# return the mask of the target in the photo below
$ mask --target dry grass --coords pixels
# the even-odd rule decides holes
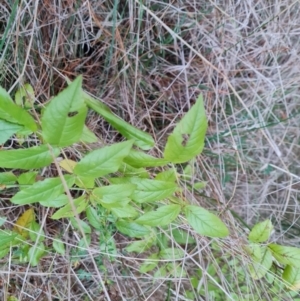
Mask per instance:
[[[84,78],[84,88],[110,106],[115,113],[137,127],[152,134],[157,143],[156,154],[164,144],[166,136],[183,112],[187,111],[200,93],[204,94],[209,124],[206,148],[195,167],[195,179],[209,181],[204,194],[217,200],[219,210],[229,208],[239,214],[248,226],[269,217],[276,227],[272,240],[288,245],[299,246],[299,147],[299,88],[300,70],[299,20],[300,6],[297,0],[272,1],[262,0],[236,1],[191,1],[187,0],[163,1],[101,1],[97,0],[35,1],[23,1],[16,9],[16,18],[9,18],[14,13],[12,0],[4,0],[0,5],[0,84],[12,92],[26,82],[31,82],[39,101],[45,101],[64,87],[66,77],[73,79],[81,73]],[[201,294],[194,292],[194,300],[293,300],[286,291],[275,291],[271,283],[252,280],[245,267],[247,258],[240,252],[246,229],[226,211],[223,217],[232,228],[231,239],[212,242],[219,247],[213,251],[211,240],[200,238],[192,251],[181,245],[186,254],[182,264],[181,277],[162,276],[154,280],[152,275],[138,273],[138,267],[144,257],[122,251],[128,240],[116,234],[115,260],[110,260],[106,250],[100,248],[98,238],[94,236],[88,252],[77,260],[71,258],[80,236],[69,230],[69,224],[55,223],[47,219],[48,210],[36,207],[40,221],[50,243],[57,232],[63,232],[68,251],[66,257],[49,252],[37,268],[1,259],[2,301],[13,295],[22,300],[185,300],[185,291],[191,290],[190,279],[202,270],[198,287]],[[91,113],[87,124],[106,144],[115,141],[120,137],[98,116]],[[5,196],[1,200],[1,215],[8,216],[13,223],[21,210],[10,205]],[[216,209],[216,205],[197,197],[197,201],[211,209]],[[210,288],[213,283],[223,293],[222,297],[213,294]],[[237,265],[231,265],[236,258],[240,260]],[[209,263],[216,271],[213,277]]]

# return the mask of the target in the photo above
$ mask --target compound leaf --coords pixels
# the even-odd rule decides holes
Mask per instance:
[[[185,115],[182,119],[176,126],[172,134],[168,138],[167,143],[165,147],[164,154],[165,159],[166,159],[173,163],[182,163],[186,162],[190,160],[202,152],[204,145],[205,136],[207,127],[207,121],[204,108],[202,96],[199,96],[196,102],[193,106]]]
[[[184,209],[187,220],[189,224],[198,234],[210,237],[226,237],[229,233],[229,232],[225,224],[221,221],[219,217],[212,213],[201,207],[196,206],[192,205],[187,205]]]

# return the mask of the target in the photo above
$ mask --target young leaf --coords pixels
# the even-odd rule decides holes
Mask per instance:
[[[172,195],[174,192],[178,190],[178,186],[174,183],[167,181],[160,181],[147,179],[131,178],[131,182],[135,184],[137,187],[132,196],[133,200],[139,203],[158,201],[166,198]]]
[[[21,235],[22,237],[27,238],[29,234],[29,233],[28,229],[32,226],[31,225],[35,220],[35,216],[34,209],[31,208],[31,209],[26,210],[17,220],[14,226],[13,230],[17,233]]]
[[[229,232],[225,224],[221,221],[219,217],[211,213],[205,209],[201,207],[191,205],[187,205],[184,209],[187,220],[189,224],[198,234],[210,237],[220,237],[220,238],[228,236]]]
[[[63,194],[64,190],[64,187],[59,177],[55,178],[51,178],[41,181],[37,182],[30,187],[20,191],[16,194],[14,196],[10,201],[15,204],[22,205],[38,202],[45,202],[54,199]],[[74,177],[66,175],[65,178],[69,188],[74,184]]]
[[[88,154],[75,166],[74,171],[76,175],[88,177],[93,177],[97,178],[117,171],[121,164],[123,160],[123,158],[127,156],[132,146],[132,141],[128,141],[124,142],[118,143],[108,146],[93,151]]]
[[[0,119],[0,145],[5,143],[12,135],[23,129],[23,126],[16,124],[11,123]]]
[[[83,100],[81,87],[82,81],[82,77],[78,77],[65,89],[52,99],[45,109],[42,118],[42,132],[44,140],[48,143],[54,146],[66,147],[80,140],[82,134],[87,111],[86,105]]]
[[[154,145],[154,140],[149,134],[142,131],[132,126],[112,113],[108,107],[101,103],[97,100],[89,96],[88,94],[84,93],[84,100],[88,106],[99,114],[118,131],[126,138],[130,140],[134,140],[134,144],[144,150],[150,150]]]
[[[147,167],[165,166],[168,162],[166,159],[156,158],[142,152],[137,151],[135,150],[131,150],[128,155],[124,158],[124,162],[127,164],[136,168]]]
[[[295,291],[299,291],[300,287],[300,269],[298,268],[296,268],[290,265],[287,265],[284,270],[283,274],[282,275],[283,280],[285,280],[287,285],[289,289]]]
[[[176,218],[179,214],[181,209],[181,206],[177,205],[168,205],[160,207],[155,211],[151,211],[146,213],[134,221],[137,223],[150,226],[162,226],[169,225],[172,221],[176,219]]]
[[[73,211],[73,206],[69,203],[60,209],[51,216],[52,219],[58,219],[68,217],[73,217],[77,214],[76,213],[78,214],[82,212],[86,209],[87,205],[87,201],[85,197],[86,196],[81,196],[73,201],[73,204],[76,209],[76,212]]]
[[[116,226],[118,230],[119,231],[124,234],[130,237],[140,238],[150,234],[150,229],[147,227],[140,225],[136,223],[130,222],[124,220],[120,220],[116,222]]]
[[[248,264],[249,271],[253,279],[257,280],[260,279],[266,275],[266,273],[270,270],[273,261],[272,254],[268,248],[267,247],[263,247],[257,246],[259,249],[259,254],[254,255],[250,257],[252,257],[252,262]]]
[[[0,150],[0,167],[3,168],[26,169],[30,169],[39,168],[47,166],[51,164],[53,160],[53,158],[47,146],[43,144],[42,146],[38,146],[25,149],[4,150]],[[59,156],[60,150],[56,148],[52,150],[55,157]]]
[[[2,119],[11,123],[13,123],[25,126],[28,129],[34,132],[37,130],[37,125],[35,121],[29,113],[24,109],[15,104],[12,100],[7,92],[1,87],[0,88],[0,119]]]
[[[259,223],[255,225],[249,234],[248,239],[249,237],[249,241],[256,243],[261,243],[267,241],[269,238],[273,229],[273,226],[271,221],[270,220],[266,220],[263,222]]]
[[[37,266],[40,260],[45,253],[45,247],[43,243],[39,243],[38,245],[35,245],[30,248],[28,252],[29,262],[32,267]]]
[[[271,250],[272,254],[279,263],[287,265],[290,265],[297,268],[300,268],[300,249],[295,247],[288,247],[280,245],[274,244],[269,244],[268,247]]]
[[[199,96],[195,104],[186,114],[180,122],[178,123],[173,132],[168,138],[167,143],[165,147],[164,154],[165,159],[166,159],[173,163],[182,163],[186,162],[190,160],[202,152],[204,145],[205,136],[207,127],[207,121],[204,108],[202,96]]]
[[[65,255],[65,248],[64,244],[62,240],[55,238],[57,239],[53,240],[53,244],[52,244],[54,249],[58,254]]]

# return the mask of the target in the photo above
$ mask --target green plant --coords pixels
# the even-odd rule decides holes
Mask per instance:
[[[194,105],[176,126],[168,138],[161,159],[145,153],[156,144],[150,135],[133,127],[113,114],[108,107],[87,95],[81,88],[81,76],[68,85],[68,87],[42,107],[34,103],[33,89],[28,85],[16,93],[15,103],[4,89],[0,89],[0,143],[5,146],[0,152],[0,186],[2,190],[12,192],[11,203],[22,206],[34,204],[58,210],[50,217],[54,220],[66,218],[83,235],[76,248],[71,253],[75,261],[81,256],[85,256],[91,240],[92,231],[101,232],[99,239],[100,248],[112,261],[117,252],[112,233],[117,231],[133,240],[126,248],[127,252],[143,253],[152,247],[152,253],[140,267],[140,272],[145,273],[155,270],[154,277],[162,277],[166,275],[177,277],[184,275],[180,261],[185,255],[180,245],[194,245],[195,239],[186,230],[189,225],[198,235],[216,238],[223,238],[229,235],[229,230],[217,215],[205,209],[189,199],[185,189],[192,191],[205,187],[205,181],[191,185],[189,182],[193,159],[203,151],[207,122],[202,97],[199,97]],[[273,227],[269,220],[256,225],[249,234],[249,243],[242,246],[250,258],[248,268],[252,278],[257,279],[267,276],[271,268],[284,266],[283,279],[290,289],[299,289],[300,249],[265,243],[270,237]],[[37,265],[44,254],[53,250],[63,255],[65,251],[64,241],[59,237],[53,237],[52,247],[43,245],[45,235],[41,227],[35,220],[34,208],[30,207],[20,216],[12,230],[1,230],[0,258],[6,256],[12,248],[14,257],[33,266]],[[78,161],[72,160],[65,155],[65,148],[79,144],[86,145],[99,140],[85,125],[88,107],[98,113],[128,140],[108,146],[104,146],[86,153],[81,152]],[[53,164],[59,176],[39,180],[41,168],[47,168]],[[15,135],[17,143],[13,150],[5,145],[12,135]],[[180,166],[187,163],[181,175],[177,170]],[[1,227],[6,222],[2,218]],[[100,259],[99,266],[103,267]]]

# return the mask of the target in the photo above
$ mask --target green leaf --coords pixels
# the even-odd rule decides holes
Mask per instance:
[[[69,202],[67,195],[63,194],[54,198],[48,199],[44,201],[40,201],[39,203],[43,206],[53,208],[57,208],[61,207],[65,205]]]
[[[273,228],[272,222],[270,220],[266,220],[263,222],[261,222],[255,225],[249,234],[248,239],[252,242],[259,243],[264,242],[268,240],[272,232]]]
[[[172,221],[176,219],[180,212],[181,208],[181,206],[177,205],[168,205],[160,207],[155,211],[151,211],[146,213],[134,221],[137,223],[146,225],[151,226],[162,226],[169,225]]]
[[[100,230],[104,227],[102,225],[101,223],[101,219],[97,212],[92,206],[88,206],[86,210],[86,215],[89,222],[95,229]]]
[[[204,145],[205,136],[207,127],[207,121],[204,108],[202,95],[200,95],[197,100],[195,104],[185,115],[175,128],[172,134],[168,138],[167,143],[165,147],[164,154],[165,159],[166,159],[173,163],[182,163],[186,162],[190,160],[201,153],[203,149]]]
[[[7,92],[1,87],[0,88],[0,119],[2,119],[8,121],[8,122],[17,124],[22,125],[34,132],[37,130],[37,125],[35,121],[29,113],[24,109],[15,104],[12,100]]]
[[[7,218],[8,217],[1,217],[0,215],[0,227],[6,222]]]
[[[219,217],[211,213],[205,209],[201,207],[191,205],[187,205],[184,209],[187,220],[189,224],[198,234],[210,237],[220,237],[220,238],[228,236],[229,232],[225,224],[221,221]]]
[[[172,260],[176,259],[180,259],[184,257],[184,251],[178,248],[164,248],[159,254],[160,258],[167,259],[171,261]]]
[[[58,219],[68,217],[73,217],[77,214],[81,213],[82,212],[86,209],[88,203],[85,197],[86,196],[82,196],[78,198],[73,200],[73,206],[69,203],[64,206],[54,213],[51,217],[53,219]],[[74,212],[73,207],[75,207],[76,211],[77,212]]]
[[[124,234],[130,237],[140,238],[150,234],[150,230],[149,228],[138,224],[133,222],[129,222],[124,220],[120,220],[116,222],[116,226],[118,230],[119,231]]]
[[[6,187],[6,185],[10,185],[15,183],[17,179],[15,175],[11,172],[4,172],[0,173],[0,190]]]
[[[86,234],[91,234],[91,228],[85,221],[72,217],[70,219],[72,226],[76,229],[80,231],[82,228],[82,231]],[[79,211],[78,213],[80,213]]]
[[[134,140],[134,144],[144,150],[150,150],[154,145],[154,141],[152,137],[147,133],[136,128],[127,123],[112,113],[108,107],[101,103],[97,100],[89,96],[88,94],[84,93],[84,100],[88,106],[99,114],[118,131],[125,137],[130,140]]]
[[[95,178],[93,177],[89,177],[77,176],[75,180],[75,184],[79,187],[81,188],[88,189],[94,188],[95,184]]]
[[[124,158],[124,162],[127,164],[136,168],[147,167],[152,167],[163,166],[167,164],[168,162],[166,159],[156,158],[142,152],[137,151],[135,150],[131,150],[129,154]]]
[[[127,205],[123,207],[113,207],[111,208],[111,212],[118,218],[133,218],[137,216],[138,214],[138,213],[132,206],[128,205]]]
[[[81,142],[88,143],[94,143],[98,141],[98,139],[94,133],[85,125],[84,125],[82,133],[80,140]]]
[[[40,260],[45,253],[45,247],[43,243],[40,243],[40,244],[32,246],[29,250],[28,254],[29,260],[30,265],[34,267],[35,266],[37,266]]]
[[[295,247],[288,247],[280,245],[274,244],[269,244],[268,247],[271,250],[272,254],[278,262],[282,264],[289,265],[299,268],[300,268],[300,249]]]
[[[17,180],[20,186],[20,189],[24,189],[23,185],[31,185],[35,183],[38,172],[24,172],[26,173],[22,173],[18,178],[18,180]]]
[[[46,145],[41,145],[43,146],[38,146],[25,149],[7,150],[0,150],[0,167],[3,168],[26,169],[30,169],[39,168],[47,166],[51,164],[53,160],[51,153]],[[59,149],[55,148],[53,151],[54,156],[57,157],[60,153]]]
[[[0,243],[1,241],[0,249],[3,249],[9,247],[11,242],[16,238],[17,234],[10,231],[2,231],[1,229],[0,236]]]
[[[176,170],[174,169],[169,169],[164,171],[163,171],[157,174],[155,178],[157,180],[172,182],[176,182],[178,178],[177,175]]]
[[[65,89],[52,99],[45,109],[42,118],[42,134],[45,141],[50,144],[56,146],[65,147],[79,141],[82,135],[82,134],[87,113],[87,109],[83,100],[81,87],[82,81],[82,77],[78,77]]]
[[[290,265],[287,265],[284,270],[283,274],[282,275],[283,280],[287,281],[286,282],[286,284],[290,290],[298,291],[300,288],[300,269],[298,268],[296,268]]]
[[[125,248],[127,252],[133,252],[140,253],[144,252],[150,248],[153,244],[154,243],[154,239],[151,237],[143,240],[135,241],[130,244]]]
[[[179,228],[175,228],[177,229],[172,230],[172,238],[179,244],[194,244],[196,243],[195,239],[184,230]]]
[[[162,200],[170,196],[176,191],[180,188],[174,183],[167,181],[162,181],[146,179],[132,178],[131,177],[131,182],[135,184],[137,187],[135,191],[132,196],[133,200],[139,203],[149,202]]]
[[[146,169],[142,168],[135,168],[131,166],[130,165],[123,162],[120,166],[118,170],[119,171],[124,174],[125,177],[136,177],[145,178],[149,178],[149,175]]]
[[[105,208],[107,208],[118,207],[127,205],[130,201],[129,197],[132,195],[136,187],[136,185],[129,183],[127,184],[120,184],[105,186],[100,187],[93,190],[93,195],[96,201],[98,202],[105,207],[105,205],[109,205],[110,206]]]
[[[95,177],[95,178],[103,176],[117,171],[120,166],[122,162],[124,157],[127,156],[132,146],[132,141],[127,141],[125,142],[117,143],[110,146],[107,146],[100,149],[95,150],[86,155],[74,168],[74,173],[80,176],[91,177]]]
[[[37,242],[35,241],[41,242],[45,240],[45,233],[41,227],[37,222],[33,221],[30,225],[30,230],[32,231],[29,231],[29,236],[31,240],[32,241]]]
[[[19,88],[15,94],[15,103],[19,106],[27,108],[31,108],[32,107],[34,103],[35,95],[33,87],[29,84],[27,83],[25,84]]]
[[[10,248],[1,248],[0,251],[0,259],[2,259],[4,257],[10,252]]]
[[[139,271],[142,273],[147,273],[151,271],[158,266],[159,263],[158,256],[157,254],[152,254],[151,256],[147,258],[145,262],[140,266]]]
[[[257,251],[254,256],[250,256],[252,257],[252,262],[248,264],[249,271],[253,279],[257,280],[260,279],[266,275],[266,273],[270,270],[273,261],[272,254],[268,248],[267,247],[263,247],[257,246],[259,249],[259,255]]]
[[[42,181],[37,182],[30,187],[20,191],[11,199],[11,202],[15,204],[22,205],[39,202],[43,202],[54,199],[63,194],[64,188],[60,178],[58,177],[56,178],[52,178],[46,179]],[[69,188],[74,184],[74,177],[66,175],[65,179]]]
[[[60,254],[63,255],[65,255],[65,248],[64,244],[62,240],[55,238],[57,239],[53,240],[53,244],[52,244],[55,251]]]
[[[12,135],[23,129],[23,126],[16,124],[11,123],[0,119],[0,145],[5,143]]]

